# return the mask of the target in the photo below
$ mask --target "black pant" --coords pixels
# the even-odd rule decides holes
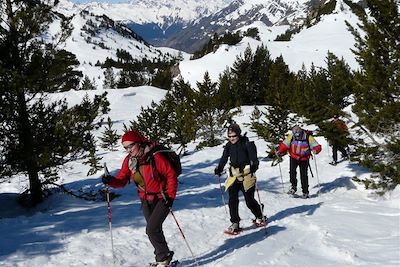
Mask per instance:
[[[169,213],[169,208],[165,206],[162,200],[156,199],[150,202],[145,200],[142,200],[143,213],[147,223],[146,229],[146,233],[150,241],[154,248],[154,252],[156,261],[161,261],[167,257],[170,251],[166,242],[162,227],[162,225]]]
[[[348,155],[346,150],[345,147],[342,146],[338,144],[333,144],[332,147],[333,161],[336,162],[337,162],[337,151],[339,150],[341,152],[342,156],[342,158],[349,156]]]
[[[255,186],[251,187],[246,193],[243,186],[243,183],[236,180],[229,188],[228,190],[229,194],[229,198],[230,220],[233,223],[239,223],[240,219],[238,210],[239,206],[239,191],[242,191],[243,195],[244,195],[246,204],[247,206],[255,216],[257,218],[261,218],[262,216],[262,212],[260,206],[254,197],[255,190]]]
[[[308,173],[309,159],[305,160],[297,160],[293,158],[290,158],[290,181],[293,189],[297,190],[297,177],[296,179],[297,174],[296,170],[299,165],[300,171],[300,175],[302,190],[303,193],[309,193],[308,188],[309,187],[308,182]]]

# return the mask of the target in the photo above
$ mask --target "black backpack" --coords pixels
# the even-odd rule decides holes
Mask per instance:
[[[146,158],[146,162],[151,164],[155,166],[154,162],[154,158],[153,155],[157,153],[161,153],[169,162],[177,174],[178,177],[182,172],[182,168],[180,158],[178,154],[176,154],[176,152],[165,146],[160,144],[157,144],[147,153]]]

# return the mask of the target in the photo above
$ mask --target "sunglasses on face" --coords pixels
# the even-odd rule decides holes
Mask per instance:
[[[237,137],[237,135],[228,135],[228,138],[233,138]]]
[[[132,143],[126,146],[124,146],[124,149],[128,151],[132,149],[136,144],[137,143]]]

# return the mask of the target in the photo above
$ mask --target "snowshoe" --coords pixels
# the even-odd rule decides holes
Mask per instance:
[[[309,193],[303,193],[302,197],[303,199],[307,199],[310,198]]]
[[[173,261],[172,261],[167,265],[163,265],[163,264],[158,262],[154,262],[149,264],[149,267],[175,267],[179,266],[179,261],[177,260]]]
[[[229,228],[225,230],[224,233],[230,235],[237,235],[243,230],[239,227],[239,223],[232,223],[232,225],[228,227]]]
[[[263,218],[257,218],[253,220],[253,224],[257,227],[262,227],[267,225],[267,220],[268,220],[266,216],[265,215],[263,220]]]
[[[173,251],[170,251],[167,257],[160,261],[155,261],[157,262],[150,263],[150,266],[155,267],[169,267],[171,263],[174,253]]]
[[[292,195],[294,195],[296,193],[296,189],[292,188],[287,192],[287,194]]]

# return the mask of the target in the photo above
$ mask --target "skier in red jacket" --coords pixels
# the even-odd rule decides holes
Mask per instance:
[[[283,142],[279,146],[277,153],[278,156],[282,156],[286,151],[289,151],[290,161],[290,176],[291,188],[287,193],[293,195],[297,192],[297,174],[296,170],[299,165],[300,171],[300,177],[303,195],[302,198],[309,198],[308,181],[308,173],[309,159],[311,156],[311,151],[317,155],[322,149],[320,144],[315,140],[313,136],[307,133],[307,131],[298,126],[294,126],[292,130],[292,134],[289,134]]]
[[[104,175],[102,178],[103,183],[118,188],[124,187],[130,179],[137,187],[139,196],[142,203],[143,213],[147,223],[146,228],[146,233],[154,249],[156,264],[168,266],[172,259],[174,252],[169,250],[162,228],[162,224],[168,215],[176,195],[178,183],[176,171],[172,167],[169,161],[160,153],[153,153],[154,161],[149,161],[145,155],[155,146],[155,143],[150,142],[139,131],[127,131],[122,137],[122,144],[128,153],[123,162],[120,170],[116,176]]]

